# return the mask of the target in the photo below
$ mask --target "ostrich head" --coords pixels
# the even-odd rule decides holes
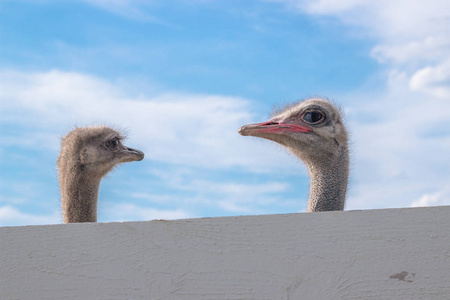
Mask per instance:
[[[77,165],[79,169],[85,172],[94,178],[100,178],[104,176],[117,164],[134,161],[139,161],[143,159],[145,155],[141,151],[127,147],[122,144],[123,137],[119,132],[104,126],[94,127],[77,128],[69,133],[62,141],[62,145],[61,154],[58,160],[58,165],[61,170],[65,169],[64,166],[71,168]]]
[[[269,121],[261,123],[245,125],[238,130],[240,134],[246,136],[251,136],[263,138],[276,142],[284,146],[303,161],[309,167],[316,162],[321,161],[327,161],[334,156],[341,152],[338,150],[343,147],[347,148],[347,133],[343,123],[339,109],[335,108],[329,101],[322,99],[309,99],[289,106],[280,111],[276,112]]]

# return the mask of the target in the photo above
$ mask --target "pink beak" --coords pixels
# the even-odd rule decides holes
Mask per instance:
[[[306,133],[311,131],[311,128],[295,124],[284,123],[282,122],[267,121],[267,122],[244,125],[237,131],[244,136],[257,134],[264,133],[283,134],[287,132],[301,132]]]

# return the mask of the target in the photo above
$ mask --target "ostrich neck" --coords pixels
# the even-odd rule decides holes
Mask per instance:
[[[63,219],[64,223],[93,222],[97,222],[97,204],[98,192],[101,178],[96,178],[87,174],[82,170],[76,170],[65,176],[60,179],[62,202]]]
[[[349,169],[349,164],[348,151],[346,147],[340,147],[340,151],[335,155],[310,161],[307,165],[310,175],[310,191],[307,212],[344,210],[344,207],[348,181]]]

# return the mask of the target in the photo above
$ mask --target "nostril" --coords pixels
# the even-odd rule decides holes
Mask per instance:
[[[263,124],[262,125],[262,126],[273,125],[277,125],[280,123],[274,122],[268,122]]]

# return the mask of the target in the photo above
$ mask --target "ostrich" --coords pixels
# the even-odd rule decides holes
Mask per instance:
[[[123,136],[118,132],[110,128],[103,126],[97,127],[89,127],[77,128],[72,131],[63,138],[61,144],[61,151],[57,162],[61,195],[63,218],[63,223],[93,222],[97,222],[97,198],[101,179],[118,164],[126,162],[139,161],[144,158],[144,153],[138,150],[126,147],[121,142]]]
[[[339,110],[326,99],[314,98],[292,104],[277,113],[267,122],[246,125],[241,127],[238,132],[244,136],[252,136],[267,139],[281,144],[306,164],[310,176],[310,188],[307,212],[343,210],[345,201],[349,172],[348,135]]]

